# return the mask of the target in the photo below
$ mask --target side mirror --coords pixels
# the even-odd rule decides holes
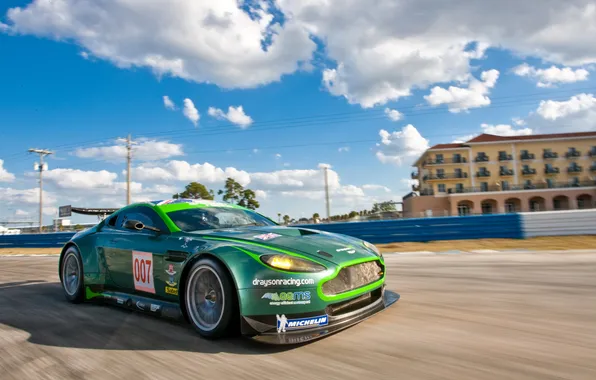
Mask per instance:
[[[163,233],[162,232],[159,228],[144,225],[142,222],[135,220],[126,220],[124,223],[124,228],[132,230],[135,230],[140,231],[144,229],[150,230],[156,232],[158,235]]]
[[[142,222],[134,220],[126,220],[124,224],[124,228],[133,230],[137,230],[139,231],[144,229],[146,227],[145,226]]]

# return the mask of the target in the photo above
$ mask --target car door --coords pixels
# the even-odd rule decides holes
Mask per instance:
[[[139,206],[121,211],[114,222],[110,220],[107,224],[113,223],[113,227],[104,230],[105,234],[100,239],[108,274],[113,284],[120,290],[132,293],[140,293],[147,296],[155,295],[163,292],[164,286],[161,273],[164,266],[163,259],[166,249],[169,232],[165,224],[161,219],[151,208],[144,206]],[[133,220],[141,222],[146,226],[159,228],[163,233],[159,233],[146,229],[140,230],[124,228],[126,220]]]

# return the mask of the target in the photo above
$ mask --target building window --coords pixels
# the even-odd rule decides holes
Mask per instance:
[[[470,209],[468,205],[461,205],[457,207],[458,209],[458,215],[461,216],[465,216],[470,215]]]
[[[506,204],[505,202],[505,212],[510,213],[516,213],[515,204],[511,202],[507,202]]]
[[[481,191],[485,192],[488,191],[488,182],[482,182],[481,181],[480,186]]]
[[[524,189],[530,189],[534,188],[534,185],[533,185],[531,180],[526,180],[524,183]]]
[[[533,211],[539,211],[541,210],[540,206],[540,202],[534,200],[530,202],[530,210]]]
[[[482,214],[492,214],[493,212],[493,207],[492,203],[488,202],[483,202],[481,206],[482,210]]]
[[[457,194],[458,193],[463,193],[464,187],[463,189],[463,184],[459,183],[457,183],[455,189]]]
[[[555,210],[561,210],[562,208],[562,204],[560,199],[555,198],[553,201],[553,205]]]
[[[438,192],[442,193],[446,192],[446,189],[445,184],[438,184]]]
[[[443,163],[444,161],[444,159],[443,154],[436,154],[436,162],[439,163]]]
[[[454,154],[453,155],[453,162],[456,163],[461,163],[462,159],[461,161],[461,154],[456,153]]]
[[[444,169],[437,169],[437,177],[440,178],[444,178]]]
[[[510,186],[508,181],[501,181],[501,188],[503,191],[507,191],[510,190]]]
[[[546,183],[548,188],[553,188],[555,187],[555,183],[554,183],[553,179],[549,178],[547,180],[546,178]]]
[[[457,178],[461,178],[463,177],[462,170],[463,169],[455,169],[455,177]]]
[[[574,187],[578,187],[580,186],[580,182],[579,177],[573,177],[572,179],[571,177],[570,185]]]

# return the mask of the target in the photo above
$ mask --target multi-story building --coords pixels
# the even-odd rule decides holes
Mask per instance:
[[[438,144],[427,150],[414,164],[417,169],[411,177],[418,180],[418,185],[413,186],[413,192],[403,198],[404,217],[478,214],[591,208],[595,206],[596,192],[596,132],[583,132],[505,137],[487,134],[480,135],[464,143]]]

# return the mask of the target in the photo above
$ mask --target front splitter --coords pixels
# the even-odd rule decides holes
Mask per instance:
[[[279,333],[273,332],[262,333],[251,338],[256,341],[269,344],[300,344],[322,338],[357,324],[377,314],[397,302],[400,298],[400,294],[388,290],[384,290],[381,302],[373,307],[351,313],[347,316],[334,318],[330,316],[330,323],[323,327],[309,329],[289,331]]]

